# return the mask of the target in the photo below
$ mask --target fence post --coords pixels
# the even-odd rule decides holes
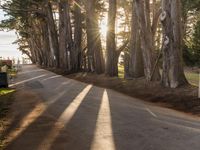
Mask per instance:
[[[198,98],[200,98],[200,69],[199,71],[199,80],[198,93]]]

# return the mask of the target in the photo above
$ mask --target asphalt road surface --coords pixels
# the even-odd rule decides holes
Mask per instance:
[[[22,71],[10,86],[16,88],[15,101],[12,107],[12,113],[11,124],[6,130],[5,134],[8,144],[5,149],[10,150],[200,150],[200,119],[172,110],[166,108],[162,108],[108,89],[98,87],[73,80],[64,77],[39,68],[33,65],[28,65],[23,67]]]

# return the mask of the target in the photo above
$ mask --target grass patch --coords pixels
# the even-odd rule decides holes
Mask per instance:
[[[188,81],[191,85],[196,86],[198,87],[199,85],[199,74],[197,72],[189,71],[185,71],[185,75]],[[118,77],[120,78],[124,78],[124,66],[123,65],[119,65],[118,68]]]
[[[194,72],[185,72],[186,77],[190,84],[195,85],[193,86],[198,86],[199,82],[199,74]]]
[[[0,89],[0,96],[6,95],[14,92],[16,90],[10,89],[6,89],[8,88],[4,89]]]
[[[122,65],[118,65],[118,77],[120,78],[124,78],[124,66]]]

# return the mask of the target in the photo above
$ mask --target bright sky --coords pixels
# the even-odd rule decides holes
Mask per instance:
[[[9,57],[10,59],[15,58],[17,59],[22,57],[21,52],[20,53],[17,49],[17,45],[16,44],[12,44],[17,38],[14,31],[7,32],[5,31],[0,31],[0,57],[7,58]],[[7,18],[4,15],[4,13],[0,8],[0,21],[4,20],[5,19]]]

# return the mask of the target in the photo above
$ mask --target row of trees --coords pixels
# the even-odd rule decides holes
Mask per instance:
[[[200,36],[200,0],[192,0],[194,1],[186,0],[182,0],[183,6],[182,17],[183,15],[183,20],[184,28],[183,26],[184,32],[184,41],[185,41],[184,45],[183,54],[186,65],[191,66],[196,66],[200,67],[200,40],[199,42]]]
[[[1,27],[17,30],[18,38],[17,42],[21,51],[29,56],[33,63],[37,63],[45,67],[54,67],[62,69],[67,73],[82,71],[94,72],[98,74],[105,74],[111,77],[118,76],[118,66],[119,58],[123,53],[125,77],[138,78],[145,77],[147,81],[160,81],[166,87],[170,87],[175,88],[181,85],[188,84],[184,74],[182,56],[182,51],[184,35],[184,25],[182,13],[181,0],[90,0],[12,0],[6,2],[1,7],[9,14],[9,19],[2,22]],[[102,38],[99,25],[101,20],[107,16],[107,34],[105,38],[106,45],[105,50],[102,45]],[[122,25],[124,28],[119,35],[116,30],[119,15],[125,19]],[[118,44],[119,40],[116,40],[122,35],[121,45]]]

